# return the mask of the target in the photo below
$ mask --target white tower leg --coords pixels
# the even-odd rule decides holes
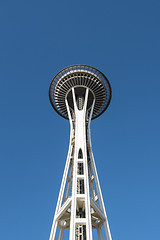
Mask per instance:
[[[63,238],[64,228],[61,227],[59,231],[59,233],[58,240],[63,240]]]
[[[55,213],[49,240],[55,240],[57,224],[60,228],[58,240],[62,240],[64,229],[70,229],[69,240],[92,240],[92,229],[96,227],[99,240],[103,240],[101,226],[104,225],[105,233],[107,240],[112,240],[110,232],[102,195],[95,163],[92,151],[90,132],[90,124],[95,102],[95,98],[88,112],[87,108],[88,104],[89,89],[85,87],[85,92],[84,99],[77,99],[76,90],[72,87],[72,97],[74,110],[70,108],[67,97],[65,100],[66,108],[68,113],[70,124],[70,141],[68,154],[63,176]],[[81,102],[81,109],[77,102],[77,101]],[[94,181],[96,186],[94,188]]]
[[[100,207],[105,217],[104,226],[105,231],[107,240],[112,240],[112,239],[109,227],[107,216],[105,208],[103,199],[101,190],[100,186],[97,172],[95,163],[93,154],[92,149],[91,141],[90,130],[90,122],[92,121],[89,121],[88,128],[88,135],[90,150],[90,155],[91,163],[93,171],[95,182],[97,192],[100,205]],[[91,119],[91,116],[90,117]]]
[[[88,180],[88,166],[87,161],[86,140],[86,114],[88,95],[88,90],[87,88],[84,101],[84,105],[82,110],[79,110],[77,106],[75,94],[73,87],[72,89],[73,99],[75,115],[76,122],[75,123],[76,127],[75,128],[75,144],[74,165],[73,176],[72,197],[71,214],[70,235],[70,240],[75,240],[76,225],[81,224],[81,223],[85,225],[86,225],[86,233],[87,239],[92,239],[92,232],[90,210],[90,198]],[[83,201],[84,206],[85,214],[83,221],[83,223],[76,215],[76,211],[78,207],[80,201]],[[84,193],[80,194],[77,191],[77,184],[78,180],[82,182],[84,186]],[[84,169],[84,173],[80,176],[78,176],[77,171],[77,165],[82,162]],[[79,151],[82,151],[82,157],[78,158]]]
[[[70,130],[70,141],[68,154],[63,175],[61,186],[59,195],[56,208],[54,217],[52,226],[49,240],[54,240],[55,238],[55,236],[57,228],[58,218],[57,220],[57,215],[61,207],[63,198],[64,197],[64,193],[65,187],[67,180],[67,176],[70,164],[72,149],[72,143],[71,145],[73,134],[73,130],[72,125],[71,123]],[[69,113],[69,117],[71,118],[70,111]],[[66,104],[68,108],[68,104],[66,102]]]

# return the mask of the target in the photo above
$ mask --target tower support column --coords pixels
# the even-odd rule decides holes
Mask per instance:
[[[83,230],[84,240],[85,238],[90,239],[92,239],[92,231],[90,211],[90,197],[88,179],[88,168],[87,157],[86,134],[86,116],[87,112],[88,94],[88,89],[86,89],[85,96],[83,100],[85,104],[82,104],[82,108],[83,109],[79,110],[77,105],[78,101],[75,95],[75,91],[72,87],[72,92],[74,108],[75,120],[75,144],[73,174],[72,197],[71,212],[70,235],[70,240],[75,240],[76,238],[76,232],[79,226],[85,226],[85,233]],[[84,172],[79,172],[80,168],[80,164],[83,171]]]
[[[63,240],[63,238],[64,228],[61,227],[59,231],[59,233],[58,240]]]
[[[108,79],[98,70],[89,66],[83,65],[74,65],[61,71],[55,76],[50,85],[49,94],[50,100],[53,107],[62,117],[69,119],[70,125],[70,140],[68,153],[63,176],[56,208],[52,226],[49,240],[64,240],[64,230],[69,229],[69,240],[92,240],[92,229],[96,229],[98,234],[98,239],[103,240],[103,235],[105,235],[105,239],[112,240],[109,227],[101,190],[95,163],[92,151],[90,129],[91,120],[100,116],[107,108],[111,99],[111,88]],[[59,235],[56,234],[57,226],[59,229]],[[102,232],[102,225],[105,231]]]

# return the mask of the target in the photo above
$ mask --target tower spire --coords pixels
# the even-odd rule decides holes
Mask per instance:
[[[92,240],[92,229],[97,229],[98,237],[99,240],[103,240],[101,227],[104,225],[106,240],[112,240],[111,236],[104,204],[99,182],[91,145],[90,128],[91,119],[93,119],[101,115],[107,108],[111,99],[111,87],[106,77],[101,72],[94,68],[84,65],[75,65],[65,69],[58,73],[52,81],[50,86],[49,95],[52,106],[60,115],[69,120],[70,124],[70,140],[68,153],[57,204],[49,240],[55,240],[57,225],[59,226],[59,233],[58,240],[63,240],[63,233],[65,229],[69,229],[69,240]]]

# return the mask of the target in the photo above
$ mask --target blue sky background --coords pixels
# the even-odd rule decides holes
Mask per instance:
[[[73,64],[87,64],[97,68],[107,76],[112,86],[113,95],[111,103],[107,111],[99,118],[93,121],[91,125],[93,150],[97,167],[113,240],[160,240],[160,227],[159,223],[160,209],[160,87],[160,34],[159,30],[160,20],[160,4],[159,0],[111,1],[89,1],[19,0],[1,0],[0,7],[0,111],[0,240],[43,240],[49,238],[50,231],[68,148],[69,136],[69,122],[58,115],[51,107],[48,96],[48,89],[51,81],[55,74],[63,68]]]

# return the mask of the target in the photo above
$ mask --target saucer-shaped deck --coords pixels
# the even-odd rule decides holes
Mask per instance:
[[[89,88],[90,91],[93,95],[95,99],[95,103],[93,112],[92,116],[92,120],[100,116],[107,108],[110,102],[111,98],[111,88],[108,80],[103,73],[102,73],[98,70],[92,67],[85,65],[74,65],[69,67],[68,67],[59,72],[53,79],[50,85],[49,91],[49,95],[50,101],[55,111],[63,117],[67,119],[68,119],[67,109],[66,108],[65,99],[71,91],[72,87],[77,88],[77,87],[82,88]]]

